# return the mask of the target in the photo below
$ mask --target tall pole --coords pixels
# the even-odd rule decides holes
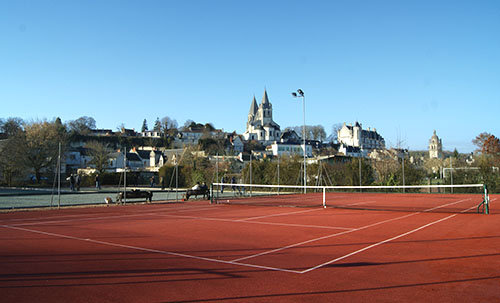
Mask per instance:
[[[215,182],[219,182],[218,169],[218,157],[219,159],[218,154],[217,152],[216,157],[216,178]],[[219,190],[219,186],[216,190],[218,191]]]
[[[300,89],[298,89],[297,92],[292,92],[292,96],[296,98],[300,97],[301,99],[302,97],[303,105],[303,130],[302,134],[303,138],[303,153],[304,161],[303,165],[304,179],[303,177],[304,195],[306,192],[307,181],[306,160],[306,136],[305,138],[306,132],[305,111],[305,96],[304,92]]]
[[[402,173],[403,189],[403,194],[405,191],[405,174],[404,170],[405,156],[405,151],[403,150],[402,166]]]
[[[60,208],[60,203],[61,197],[60,193],[61,181],[61,142],[59,142],[58,159],[58,166],[57,164],[58,170],[58,208]]]
[[[127,154],[127,149],[125,146],[124,155],[124,196],[123,194],[124,199],[124,203],[126,203],[126,180],[127,162],[127,157],[126,152]]]
[[[361,188],[362,184],[362,170],[361,157],[359,157],[359,177],[360,193],[362,190]]]
[[[277,176],[278,190],[278,194],[279,196],[280,188],[279,189],[280,182],[280,159],[279,152],[278,150],[277,166]]]
[[[450,157],[450,181],[452,186],[453,184],[453,178],[452,159],[454,158]],[[450,188],[451,192],[452,194],[453,192],[453,187]]]
[[[178,166],[177,153],[176,156],[175,163],[176,167],[175,165],[176,177],[176,202],[178,202]]]
[[[302,92],[303,106],[303,143],[304,147],[303,151],[304,163],[303,162],[304,170],[304,194],[306,194],[307,179],[306,166],[306,132],[305,113],[305,97],[303,93]]]
[[[251,187],[252,183],[252,151],[250,151],[250,165],[249,172],[250,174],[249,178],[250,188],[250,198],[252,195],[252,185]]]

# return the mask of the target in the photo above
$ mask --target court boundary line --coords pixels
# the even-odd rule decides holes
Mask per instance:
[[[177,218],[193,219],[197,220],[216,221],[227,222],[242,223],[257,224],[264,225],[287,226],[293,227],[314,228],[322,229],[351,230],[355,228],[340,227],[330,226],[312,225],[300,224],[287,223],[265,222],[254,221],[238,220],[229,219],[215,218],[206,217],[188,216],[184,216],[164,214],[151,214],[154,216],[170,217]],[[291,214],[289,213],[285,213],[282,215]]]
[[[402,216],[385,220],[357,228],[309,240],[268,251],[258,254],[227,261],[223,260],[196,256],[154,249],[109,242],[54,233],[25,228],[12,225],[0,225],[0,227],[34,233],[42,234],[56,237],[88,242],[98,244],[135,250],[169,255],[212,262],[276,271],[300,274],[307,273],[359,253],[416,232],[425,228],[457,216],[459,213],[450,215],[426,224],[415,229],[376,243],[343,256],[301,271],[268,266],[245,263],[240,262],[240,261],[257,257],[286,249],[321,240],[346,234],[390,222],[413,216],[452,204],[457,204],[469,200],[470,199],[464,199],[429,209],[424,211],[412,213]],[[141,214],[123,215],[126,216],[153,215],[159,215],[155,213],[145,213]],[[233,222],[256,223],[260,222],[229,220]],[[471,207],[460,212],[463,213],[476,207]],[[81,221],[79,220],[66,220],[66,222]],[[175,216],[173,215],[161,215],[159,216]],[[115,217],[124,217],[122,216],[112,216]]]
[[[66,219],[60,220],[28,222],[24,223],[11,223],[11,224],[4,222],[2,223],[11,226],[25,226],[38,225],[59,223],[72,222],[91,220],[99,220],[120,218],[129,217],[135,217],[143,215],[148,216],[153,215],[156,213],[150,209],[146,211],[140,211],[137,213],[132,214],[116,215],[91,217],[92,214],[71,215],[68,216],[86,216],[88,217],[82,218]],[[209,206],[210,207],[184,208],[179,210],[175,210],[168,208],[162,208],[154,211],[174,210],[171,212],[176,213],[197,210],[211,209],[213,207]],[[43,219],[43,217],[37,217],[39,218],[34,218],[31,220],[36,220]],[[45,217],[48,218],[58,218],[58,216]],[[31,219],[20,219],[20,221],[27,221]],[[69,217],[64,215],[63,214],[62,218]]]
[[[367,246],[363,248],[337,258],[310,268],[301,272],[301,274],[310,272],[314,270],[318,269],[349,257],[367,250],[381,245],[403,237],[421,230],[438,223],[445,221],[458,215],[459,214],[453,214],[443,218],[439,219],[419,227],[409,231],[396,236],[390,238]],[[476,207],[471,207],[459,213],[463,213],[472,209]]]
[[[284,216],[290,214],[296,214],[309,212],[323,210],[322,208],[314,208],[316,209],[312,209],[300,211],[291,212],[275,214],[262,216],[252,217],[244,219],[236,220],[237,221],[249,221],[254,220],[267,218],[271,217]]]
[[[41,234],[55,237],[87,242],[104,245],[129,249],[147,252],[156,253],[199,260],[233,265],[256,268],[269,270],[299,274],[301,271],[288,269],[267,266],[230,261],[197,256],[190,255],[160,250],[141,247],[122,244],[109,242],[105,241],[96,240],[88,238],[83,238],[79,237],[36,230],[13,226],[5,225],[0,225],[0,227],[28,232]]]
[[[463,199],[450,203],[419,212],[411,213],[407,215],[386,220],[368,225],[350,230],[321,237],[316,238],[301,242],[292,244],[279,248],[259,253],[259,254],[252,255],[232,260],[237,261],[245,260],[258,257],[265,255],[300,246],[306,244],[339,236],[343,235],[357,231],[362,230],[378,225],[397,220],[431,211],[435,209],[445,207],[449,205],[457,204],[471,199],[469,198]],[[473,206],[467,210],[474,208]]]

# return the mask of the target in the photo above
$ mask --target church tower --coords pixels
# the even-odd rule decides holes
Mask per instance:
[[[434,130],[433,135],[429,141],[429,156],[431,159],[436,158],[442,158],[442,140],[440,139],[439,138],[436,133],[436,130]]]
[[[255,140],[265,145],[271,144],[275,141],[279,140],[281,134],[279,125],[273,121],[272,105],[269,101],[266,89],[261,102],[258,106],[255,97],[252,100],[248,117],[246,130],[243,136],[246,141]]]
[[[255,97],[256,96],[254,96],[252,101],[248,116],[247,126],[247,130],[251,124],[254,120],[257,113],[258,107]]]

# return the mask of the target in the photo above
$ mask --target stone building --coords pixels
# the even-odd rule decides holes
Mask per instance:
[[[264,145],[268,145],[280,139],[280,133],[281,135],[280,127],[277,123],[273,121],[273,112],[272,105],[269,101],[266,89],[260,105],[258,105],[254,96],[251,104],[246,127],[246,130],[243,135],[243,138],[248,141],[255,140]]]
[[[436,131],[437,130],[434,130],[433,135],[429,141],[429,157],[432,158],[430,159],[437,158],[441,159],[443,155],[442,150],[442,140],[437,136]]]
[[[377,149],[385,149],[385,140],[381,135],[377,133],[376,129],[371,129],[363,130],[362,125],[357,122],[353,125],[349,124],[350,125],[343,124],[342,128],[338,130],[338,143],[347,147],[352,147],[359,148],[365,157],[370,151]]]

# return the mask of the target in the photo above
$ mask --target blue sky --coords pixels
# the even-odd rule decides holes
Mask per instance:
[[[302,105],[300,99],[293,99],[289,93],[301,87],[306,95],[306,124],[323,125],[329,135],[334,124],[359,121],[365,127],[376,128],[390,147],[401,141],[412,150],[426,149],[433,130],[442,138],[444,149],[470,153],[474,148],[470,140],[483,131],[500,136],[500,127],[497,119],[500,108],[500,1],[224,1],[0,1],[0,119],[14,116],[26,119],[61,118],[64,122],[83,116],[95,117],[98,128],[113,128],[123,123],[126,127],[139,129],[146,117],[151,128],[156,117],[170,116],[181,125],[189,119],[202,123],[210,122],[226,131],[244,132],[250,104],[254,94],[259,103],[265,87],[274,110],[274,120],[283,128],[302,124]]]

